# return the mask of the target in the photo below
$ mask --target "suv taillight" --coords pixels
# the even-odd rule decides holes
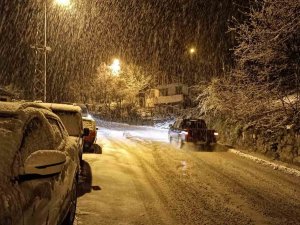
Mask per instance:
[[[186,129],[185,132],[185,140],[188,141],[192,139],[191,132],[189,129]]]

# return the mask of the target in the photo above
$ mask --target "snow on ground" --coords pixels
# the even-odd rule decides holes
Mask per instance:
[[[169,142],[168,137],[168,130],[169,124],[173,124],[174,121],[170,120],[154,126],[138,126],[121,123],[113,122],[109,122],[97,119],[96,118],[97,124],[100,132],[105,133],[106,136],[110,136],[113,138],[129,139],[134,141],[148,143],[152,141],[163,142]],[[239,156],[247,159],[252,160],[259,164],[276,169],[280,170],[282,172],[292,175],[300,177],[300,170],[294,168],[290,168],[290,165],[281,165],[281,162],[272,162],[261,157],[257,156],[253,156],[249,154],[244,153],[236,149],[229,149],[228,152],[233,153]],[[100,138],[100,133],[98,132],[97,136]]]
[[[116,138],[127,138],[139,140],[149,141],[153,141],[168,142],[168,129],[161,128],[157,127],[145,126],[138,126],[120,123],[114,122],[109,122],[97,119],[96,118],[98,128],[100,132],[105,132],[106,134]],[[98,132],[98,136],[99,138],[99,134]]]
[[[157,141],[161,138],[158,134],[166,134],[166,129],[162,129],[99,121],[99,136],[98,143],[102,146],[103,154],[84,154],[84,173],[80,186],[83,191],[78,199],[76,225],[113,224],[141,224],[145,225],[160,224],[256,224],[300,224],[299,217],[300,207],[299,203],[300,197],[298,190],[299,184],[299,177],[294,177],[254,162],[231,152],[207,152],[179,150],[166,143]]]
[[[300,177],[300,171],[296,169],[287,167],[288,166],[281,165],[278,161],[277,163],[271,162],[269,161],[258,157],[243,153],[243,152],[233,149],[229,149],[228,151],[235,154],[239,155],[241,157],[254,161],[259,164],[273,168],[275,170],[279,170],[285,173],[299,177]]]
[[[170,125],[173,125],[175,123],[175,119],[168,119],[168,120],[160,122],[156,122],[154,126],[155,127],[165,129],[169,129]]]

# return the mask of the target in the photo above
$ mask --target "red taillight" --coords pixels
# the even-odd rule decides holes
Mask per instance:
[[[90,142],[95,139],[96,135],[96,131],[91,130],[89,133],[89,135],[84,137],[84,141]]]
[[[185,132],[186,132],[185,136],[185,140],[188,141],[192,139],[191,132],[189,129],[186,129]]]

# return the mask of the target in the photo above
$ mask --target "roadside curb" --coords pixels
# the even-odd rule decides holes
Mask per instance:
[[[256,157],[242,152],[235,149],[229,149],[228,152],[230,152],[240,156],[241,157],[249,159],[256,162],[256,163],[273,168],[274,170],[278,170],[291,175],[295,176],[300,177],[300,171],[296,169],[291,168],[281,165]]]

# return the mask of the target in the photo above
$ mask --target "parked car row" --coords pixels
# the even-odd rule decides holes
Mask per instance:
[[[0,155],[1,159],[0,164],[0,225],[9,225],[20,224],[25,225],[46,224],[69,225],[73,224],[75,216],[77,197],[77,185],[80,168],[80,161],[82,161],[83,143],[83,139],[91,136],[95,136],[96,127],[93,127],[90,132],[89,127],[83,127],[83,121],[81,113],[81,108],[77,106],[64,104],[42,103],[0,102]]]

